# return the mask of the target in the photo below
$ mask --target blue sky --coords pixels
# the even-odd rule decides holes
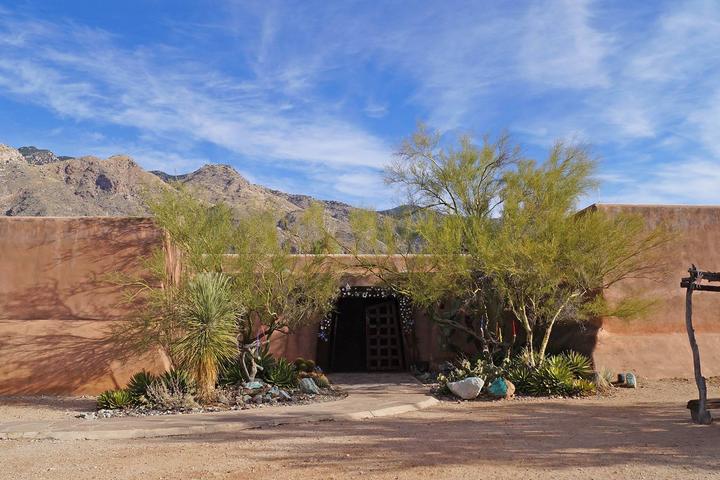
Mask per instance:
[[[720,204],[720,1],[593,2],[580,0],[519,2],[343,1],[254,2],[242,1],[0,1],[0,142],[16,146],[31,144],[67,155],[128,153],[146,168],[182,174],[209,162],[231,164],[252,181],[279,189],[383,209],[403,200],[382,182],[382,168],[419,120],[449,133],[496,134],[507,130],[529,156],[541,158],[557,138],[588,143],[600,160],[600,187],[587,202]]]

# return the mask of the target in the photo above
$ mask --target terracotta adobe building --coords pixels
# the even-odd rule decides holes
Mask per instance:
[[[161,245],[163,237],[150,219],[107,217],[58,218],[38,217],[1,217],[0,226],[0,394],[54,393],[73,394],[94,394],[106,389],[123,386],[131,374],[142,369],[163,369],[167,362],[155,351],[127,363],[107,337],[110,325],[128,317],[129,311],[120,304],[121,291],[104,280],[108,272],[139,272],[142,257]],[[681,239],[667,250],[668,276],[661,281],[626,281],[607,292],[609,300],[625,290],[658,299],[658,307],[643,318],[629,322],[605,317],[581,328],[558,329],[554,345],[571,348],[590,354],[598,368],[635,372],[642,377],[689,377],[692,373],[691,356],[683,324],[684,292],[678,285],[691,263],[708,270],[720,270],[720,206],[664,206],[596,205],[610,212],[630,211],[641,214],[649,225],[665,223],[679,230]],[[296,357],[315,358],[333,370],[406,369],[413,362],[437,363],[452,356],[440,347],[435,325],[418,314],[412,320],[412,329],[402,329],[406,312],[398,300],[371,289],[373,280],[353,269],[352,257],[336,258],[345,273],[341,283],[349,293],[339,300],[332,336],[327,343],[318,339],[319,324],[274,340],[273,351],[292,359]],[[698,293],[695,302],[695,319],[705,375],[720,375],[720,296]],[[369,315],[384,332],[364,329]]]

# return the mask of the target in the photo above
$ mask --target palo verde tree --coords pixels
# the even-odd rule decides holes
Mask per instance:
[[[414,304],[427,312],[448,336],[459,330],[470,340],[486,351],[502,340],[501,310],[495,291],[489,288],[485,259],[473,245],[487,243],[495,222],[493,214],[497,209],[504,182],[503,175],[519,158],[519,150],[511,145],[506,135],[494,140],[486,137],[481,145],[476,145],[469,136],[462,136],[457,147],[443,148],[439,133],[428,131],[422,124],[413,135],[402,144],[395,161],[387,170],[387,182],[402,187],[409,199],[401,217],[394,222],[382,221],[374,223],[370,215],[361,213],[353,224],[355,238],[363,240],[357,249],[402,256],[401,264],[381,255],[369,262],[359,255],[360,262],[394,289],[412,298]]]
[[[672,237],[663,228],[648,229],[640,217],[629,215],[610,216],[597,209],[576,210],[577,204],[594,185],[592,180],[595,164],[584,148],[558,144],[551,149],[548,159],[540,163],[522,158],[518,149],[510,146],[507,136],[476,146],[469,137],[462,137],[456,147],[442,147],[439,135],[421,128],[401,146],[397,160],[388,170],[387,180],[406,189],[410,203],[400,229],[378,234],[383,228],[367,229],[368,221],[356,223],[371,235],[356,234],[366,247],[395,236],[392,252],[404,256],[403,270],[397,268],[397,261],[376,260],[366,266],[394,288],[408,295],[448,332],[461,331],[487,351],[500,346],[508,356],[515,340],[502,326],[509,312],[522,327],[528,361],[533,365],[543,360],[553,327],[561,321],[581,321],[593,315],[607,314],[628,316],[639,313],[648,304],[644,300],[628,298],[611,307],[604,302],[601,292],[622,279],[657,274],[655,253]]]
[[[116,332],[115,338],[130,351],[141,352],[156,346],[162,348],[175,366],[186,368],[208,392],[219,366],[232,357],[248,360],[252,369],[258,351],[269,348],[270,337],[277,332],[286,333],[323,317],[333,308],[337,290],[337,281],[332,270],[327,267],[323,247],[327,233],[321,224],[324,217],[321,205],[313,206],[306,214],[301,214],[293,230],[286,234],[279,232],[277,214],[270,212],[246,212],[239,217],[225,204],[206,204],[180,185],[156,195],[148,202],[157,224],[166,232],[170,256],[159,250],[147,261],[149,278],[125,280],[129,299],[137,304],[137,315]],[[232,329],[226,320],[234,316]]]
[[[470,255],[484,257],[485,271],[508,308],[524,329],[527,355],[530,365],[543,362],[554,325],[563,321],[581,321],[593,315],[633,316],[641,313],[647,306],[647,299],[627,298],[612,306],[606,304],[602,292],[623,279],[657,275],[661,264],[656,257],[660,247],[672,238],[664,228],[647,229],[641,217],[623,214],[612,216],[593,208],[577,212],[577,203],[595,185],[591,178],[596,164],[583,148],[558,143],[552,148],[546,161],[539,164],[531,160],[520,160],[516,169],[505,173],[503,188],[499,191],[502,208],[496,227],[485,241],[469,243]]]

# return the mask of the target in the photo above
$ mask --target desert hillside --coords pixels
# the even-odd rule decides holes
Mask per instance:
[[[50,151],[31,147],[13,148],[0,144],[0,213],[7,216],[141,216],[149,213],[144,200],[149,192],[172,187],[176,181],[186,186],[206,201],[213,203],[225,202],[239,214],[249,210],[271,210],[277,214],[278,228],[287,228],[315,201],[320,201],[325,207],[327,225],[345,245],[351,240],[349,216],[354,207],[340,202],[318,200],[306,195],[289,194],[251,183],[229,165],[208,164],[194,172],[182,175],[171,175],[158,171],[146,171],[128,156],[118,155],[105,159],[89,156],[75,158],[59,156]]]

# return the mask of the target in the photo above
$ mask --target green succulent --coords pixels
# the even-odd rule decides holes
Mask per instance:
[[[194,395],[196,392],[195,382],[188,372],[178,369],[172,369],[165,372],[158,377],[157,376],[157,381],[162,382],[170,393],[181,395],[184,394]]]
[[[151,373],[144,370],[133,375],[129,381],[126,388],[135,403],[144,403],[147,397],[147,388],[155,381],[157,377]]]
[[[573,395],[577,395],[584,396],[596,394],[598,389],[597,385],[593,381],[584,379],[576,379],[573,383]]]
[[[292,387],[296,385],[298,381],[298,373],[295,365],[289,362],[285,358],[280,358],[271,369],[267,373],[265,378],[268,383],[281,387]]]
[[[591,359],[584,355],[574,351],[568,351],[558,356],[563,359],[568,367],[576,378],[591,379],[594,375],[594,371]]]
[[[256,359],[260,372],[261,376],[263,376],[263,373],[271,370],[275,366],[276,362],[275,358],[270,351],[269,344],[267,344],[262,348],[261,348],[258,355]]]
[[[235,360],[235,361],[227,363],[220,369],[218,380],[218,384],[223,385],[237,385],[249,380],[239,360]]]
[[[121,409],[129,407],[133,404],[133,399],[129,391],[125,389],[120,389],[116,390],[108,390],[100,394],[97,398],[97,405],[98,409]]]
[[[520,358],[516,357],[507,365],[505,373],[508,379],[515,385],[517,393],[524,393],[528,390],[533,370],[527,363]]]

